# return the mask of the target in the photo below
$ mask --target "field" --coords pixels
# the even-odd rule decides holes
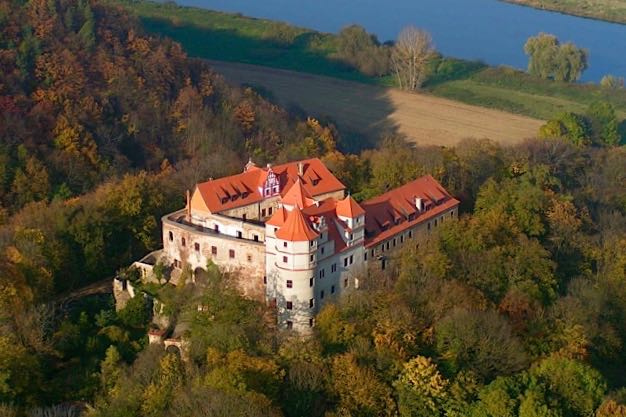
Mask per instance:
[[[342,132],[352,133],[354,140],[366,139],[373,142],[386,132],[397,132],[403,134],[416,143],[449,146],[466,137],[482,138],[486,137],[504,143],[513,143],[535,135],[543,121],[500,111],[473,106],[424,94],[409,93],[396,89],[358,83],[321,76],[249,65],[223,62],[211,62],[214,68],[225,76],[228,81],[238,84],[248,84],[267,94],[271,98],[289,109],[313,115],[323,120],[335,122]]]
[[[508,2],[543,9],[551,10],[569,14],[626,24],[626,0],[503,0]]]
[[[301,72],[378,85],[391,86],[394,82],[392,77],[375,78],[366,76],[332,58],[336,48],[336,36],[269,20],[250,18],[240,15],[146,1],[110,0],[125,7],[140,18],[147,31],[169,37],[181,43],[190,56],[213,60],[252,64]],[[573,84],[537,79],[521,71],[503,67],[489,67],[479,62],[470,62],[447,57],[441,57],[431,63],[431,73],[424,88],[429,94],[469,104],[501,110],[540,119],[549,119],[560,111],[584,112],[590,103],[598,99],[607,100],[613,104],[621,118],[626,117],[626,89],[608,92],[593,84]]]

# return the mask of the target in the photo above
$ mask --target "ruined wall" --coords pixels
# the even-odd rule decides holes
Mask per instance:
[[[238,281],[233,283],[241,290],[244,295],[264,301],[264,285],[263,280],[265,268],[265,247],[263,242],[236,238],[220,233],[198,231],[196,228],[171,221],[163,221],[164,252],[175,268],[181,269],[189,266],[193,272],[198,268],[206,269],[209,260],[219,266],[222,270],[235,273]]]

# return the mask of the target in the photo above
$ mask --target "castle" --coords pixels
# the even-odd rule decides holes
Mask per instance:
[[[359,278],[372,268],[383,269],[387,267],[389,253],[407,244],[418,245],[434,227],[457,217],[459,203],[432,176],[425,176],[359,204],[346,192],[346,188],[318,158],[274,166],[259,167],[250,161],[239,174],[197,184],[192,193],[187,193],[187,207],[162,217],[163,248],[134,263],[148,280],[157,261],[172,267],[173,275],[187,267],[196,273],[212,262],[223,270],[238,272],[238,287],[247,296],[260,299],[275,307],[279,326],[305,333],[314,325],[315,316],[325,302],[359,287]],[[129,292],[125,282],[116,280],[117,293]]]

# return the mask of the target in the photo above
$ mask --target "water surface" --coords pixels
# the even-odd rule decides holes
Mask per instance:
[[[179,4],[229,12],[239,12],[248,16],[279,20],[324,32],[337,32],[344,26],[354,23],[361,25],[378,36],[381,41],[395,39],[399,31],[408,24],[427,29],[432,35],[437,49],[445,55],[468,59],[478,59],[492,65],[508,65],[519,68],[526,68],[527,58],[523,51],[523,46],[527,38],[541,32],[553,33],[562,41],[570,41],[589,50],[589,67],[583,75],[583,81],[599,81],[603,75],[610,74],[626,77],[626,25],[588,19],[534,9],[490,0],[258,0],[177,0]]]

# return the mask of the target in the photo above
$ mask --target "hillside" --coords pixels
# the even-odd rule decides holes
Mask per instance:
[[[220,149],[237,161],[253,154],[263,163],[269,154],[273,160],[281,149],[297,141],[296,121],[281,109],[265,101],[251,91],[230,88],[206,63],[190,60],[180,45],[168,39],[161,39],[145,33],[139,22],[118,6],[86,1],[60,1],[35,0],[25,4],[11,0],[0,0],[0,211],[12,212],[33,201],[49,201],[79,195],[107,180],[135,170],[159,171],[165,166],[190,158],[201,158]]]
[[[410,93],[393,88],[361,84],[327,77],[250,65],[211,61],[211,66],[235,84],[246,84],[269,92],[270,96],[283,106],[292,109],[300,109],[323,120],[332,121],[347,137],[351,134],[366,138],[369,143],[376,143],[380,136],[393,132],[403,134],[410,140],[423,145],[453,146],[466,137],[488,138],[503,144],[511,144],[535,136],[543,122],[538,120],[500,111],[469,105],[424,94]]]

